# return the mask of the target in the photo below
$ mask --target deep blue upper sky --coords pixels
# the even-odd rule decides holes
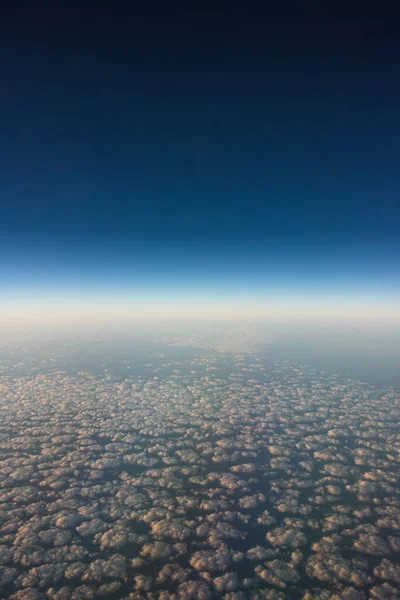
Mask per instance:
[[[400,111],[400,47],[395,10],[348,17],[306,13],[287,17],[235,10],[179,8],[171,3],[123,12],[96,4],[89,9],[60,8],[55,3],[19,5],[5,11],[0,38],[1,65],[0,114],[0,242],[5,280],[61,271],[108,269],[124,276],[133,262],[140,271],[152,270],[156,256],[173,275],[174,266],[202,257],[204,273],[238,264],[244,273],[247,256],[254,270],[273,256],[274,266],[310,264],[314,276],[326,276],[326,270],[368,274],[372,259],[374,272],[387,271],[395,279],[394,268],[400,256]]]

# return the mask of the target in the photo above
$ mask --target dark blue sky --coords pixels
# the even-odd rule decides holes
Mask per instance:
[[[400,255],[400,160],[400,44],[398,38],[399,19],[393,7],[384,14],[328,16],[316,11],[282,16],[229,9],[195,9],[171,4],[122,12],[94,4],[86,9],[62,8],[51,3],[6,8],[1,28],[0,247],[5,287],[51,287],[55,280],[84,284],[85,276],[117,282],[141,275],[150,281],[166,275],[184,287],[199,277],[211,286],[219,277],[246,281],[250,271],[260,279],[281,275],[311,283],[362,281],[372,289],[382,281],[398,289],[396,269]]]

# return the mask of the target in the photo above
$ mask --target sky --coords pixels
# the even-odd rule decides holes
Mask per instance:
[[[357,16],[346,14],[324,15],[315,8],[282,15],[229,6],[196,8],[174,3],[120,9],[107,3],[75,8],[44,2],[39,5],[24,2],[6,7],[0,27],[0,320],[36,319],[69,315],[90,319],[94,316],[284,317],[305,316],[400,319],[400,177],[398,167],[400,155],[400,97],[398,19],[394,3]]]

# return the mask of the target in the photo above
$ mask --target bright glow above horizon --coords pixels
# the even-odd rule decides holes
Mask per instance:
[[[62,294],[45,296],[36,295],[13,301],[5,299],[0,302],[0,323],[15,323],[63,321],[77,321],[90,323],[102,321],[120,322],[141,319],[262,319],[282,319],[286,320],[317,319],[337,320],[344,319],[365,319],[392,320],[396,321],[400,319],[400,303],[393,297],[389,300],[376,294],[367,298],[365,294],[339,295],[318,293],[307,295],[301,293],[283,294],[271,293],[246,295],[245,293],[196,294],[188,295],[159,292],[155,294],[136,293],[119,295],[107,294],[63,297]]]

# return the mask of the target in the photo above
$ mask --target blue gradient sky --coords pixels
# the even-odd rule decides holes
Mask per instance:
[[[203,313],[256,314],[304,312],[367,314],[384,317],[400,315],[400,207],[399,48],[393,14],[353,17],[312,14],[286,17],[201,10],[137,9],[136,13],[111,15],[105,7],[94,10],[8,8],[0,32],[2,56],[0,170],[0,302],[4,315],[28,312],[37,305],[60,312],[98,305],[109,312],[143,313],[152,304],[154,312]]]

